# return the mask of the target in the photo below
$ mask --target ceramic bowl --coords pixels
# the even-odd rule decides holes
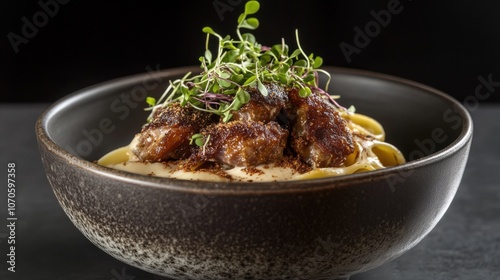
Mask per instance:
[[[406,164],[381,170],[345,176],[299,181],[255,183],[221,183],[168,179],[127,173],[96,165],[95,161],[108,151],[127,144],[143,124],[148,113],[144,111],[146,96],[157,96],[163,92],[169,79],[177,78],[189,71],[200,71],[197,67],[184,67],[136,75],[107,82],[76,92],[53,104],[38,120],[36,129],[41,155],[48,179],[61,206],[75,226],[94,244],[112,256],[128,264],[155,274],[178,279],[342,279],[376,267],[401,255],[413,247],[429,233],[447,210],[459,186],[468,156],[472,135],[472,120],[462,105],[442,92],[414,82],[391,76],[358,70],[326,67],[331,74],[330,93],[342,95],[339,102],[345,106],[355,105],[357,112],[369,115],[380,121],[386,129],[387,141],[400,148],[408,160]]]

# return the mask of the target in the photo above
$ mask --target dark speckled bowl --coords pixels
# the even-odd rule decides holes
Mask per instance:
[[[108,151],[128,143],[144,122],[148,113],[143,111],[145,95],[158,95],[162,93],[168,80],[199,68],[179,68],[122,78],[82,90],[55,103],[39,119],[36,126],[41,155],[49,181],[60,204],[76,227],[94,244],[117,259],[150,272],[177,279],[340,279],[373,268],[399,256],[414,246],[431,231],[449,206],[459,185],[467,160],[472,134],[471,118],[462,105],[441,92],[414,82],[375,73],[330,67],[326,69],[332,73],[331,92],[342,96],[340,101],[344,106],[355,105],[358,112],[373,116],[383,124],[388,135],[387,140],[400,148],[410,162],[397,167],[361,174],[304,181],[263,183],[220,183],[177,180],[136,175],[99,166],[92,162]]]

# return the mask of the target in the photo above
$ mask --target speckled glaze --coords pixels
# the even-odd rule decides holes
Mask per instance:
[[[143,123],[148,113],[143,111],[145,95],[160,95],[168,80],[198,68],[185,67],[138,75],[112,81],[83,90],[55,103],[38,120],[36,130],[42,159],[48,179],[59,202],[71,221],[94,244],[112,256],[124,262],[153,273],[175,279],[342,279],[380,265],[403,254],[428,234],[446,211],[459,185],[467,160],[472,133],[471,117],[460,104],[437,90],[409,81],[385,75],[355,70],[329,67],[333,79],[330,86],[332,93],[343,95],[339,102],[346,106],[354,104],[358,112],[373,116],[384,125],[390,142],[400,147],[410,162],[401,166],[362,174],[305,181],[264,183],[222,183],[186,181],[144,176],[113,170],[96,165],[93,161],[110,150],[126,144]]]

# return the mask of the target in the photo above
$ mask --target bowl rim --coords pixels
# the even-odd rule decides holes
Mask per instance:
[[[441,160],[458,152],[472,140],[473,130],[473,124],[471,116],[465,107],[454,98],[435,88],[407,79],[387,74],[365,70],[333,66],[325,66],[321,68],[331,73],[340,73],[348,75],[358,76],[400,84],[416,88],[444,100],[462,117],[462,129],[458,137],[446,147],[439,151],[415,160],[409,161],[401,165],[367,172],[339,176],[302,180],[263,182],[218,182],[186,180],[151,176],[131,173],[102,166],[74,155],[54,142],[47,131],[47,125],[51,118],[68,104],[72,104],[76,102],[87,94],[97,94],[107,88],[112,88],[141,81],[147,76],[152,77],[159,77],[181,75],[199,68],[199,66],[184,66],[160,70],[155,73],[141,73],[117,78],[90,86],[67,95],[51,104],[38,118],[35,125],[35,131],[39,145],[43,145],[52,153],[61,158],[68,164],[111,179],[144,187],[210,194],[248,194],[306,192],[316,190],[346,187],[355,182],[368,182],[390,177],[396,174],[405,174],[413,169],[423,167]]]

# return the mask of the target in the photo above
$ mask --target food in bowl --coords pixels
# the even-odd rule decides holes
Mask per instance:
[[[140,129],[148,113],[138,106],[130,109],[126,118],[110,109],[126,93],[130,93],[155,79],[165,81],[182,77],[186,72],[196,71],[197,67],[185,67],[163,70],[153,77],[148,73],[125,77],[81,90],[53,104],[40,117],[35,127],[43,164],[57,200],[75,226],[94,244],[115,258],[135,267],[172,279],[192,280],[197,279],[343,279],[381,265],[405,253],[416,245],[427,235],[443,216],[459,186],[466,164],[472,138],[472,120],[466,109],[454,99],[439,91],[418,83],[391,76],[359,70],[325,66],[337,90],[347,93],[341,99],[383,122],[389,141],[399,147],[409,161],[398,166],[344,176],[334,176],[311,180],[297,180],[249,183],[184,180],[141,175],[105,167],[94,163],[94,159],[117,146],[126,145],[130,136]],[[99,123],[110,124],[90,150],[78,149]],[[154,89],[148,89],[151,95],[162,94]]]
[[[260,24],[256,18],[248,16],[257,12],[260,8],[258,1],[248,1],[245,6],[245,12],[240,15],[236,30],[237,38],[223,37],[207,26],[203,30],[207,35],[205,55],[200,58],[202,71],[192,77],[190,72],[180,79],[171,82],[162,96],[158,99],[147,97],[151,112],[145,124],[128,146],[117,149],[100,158],[98,164],[131,172],[156,176],[196,180],[221,181],[271,181],[315,178],[351,174],[379,169],[404,163],[404,156],[396,147],[386,142],[383,126],[373,118],[356,112],[353,107],[347,109],[337,103],[336,98],[328,93],[328,81],[324,89],[319,87],[319,75],[326,75],[329,81],[329,73],[319,68],[322,64],[322,57],[305,54],[296,32],[298,49],[290,53],[284,41],[271,47],[260,45],[251,33],[241,33],[242,29],[255,29]],[[209,48],[210,37],[218,38],[217,54],[214,58]]]

